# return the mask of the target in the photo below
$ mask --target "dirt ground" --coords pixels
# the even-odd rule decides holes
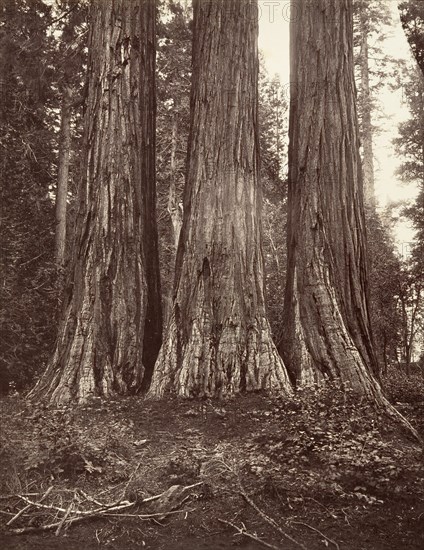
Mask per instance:
[[[154,402],[135,397],[111,402],[94,401],[86,406],[55,409],[31,406],[18,397],[1,399],[1,453],[0,548],[30,550],[36,549],[87,550],[102,548],[121,550],[142,548],[160,550],[208,550],[273,548],[318,550],[327,548],[350,550],[422,550],[424,546],[424,478],[422,447],[387,418],[352,400],[327,395],[316,397],[304,394],[289,403],[259,395],[238,397],[226,402],[165,400]],[[155,512],[158,508],[144,506],[143,500],[166,491],[172,486],[185,487],[195,485],[170,513],[148,519],[124,516],[95,517],[69,527],[57,536],[51,531],[17,535],[10,533],[10,528],[38,527],[54,519],[50,510],[30,508],[9,527],[5,524],[26,504],[16,495],[32,491],[41,495],[51,486],[65,507],[67,496],[79,488],[99,499],[125,488],[125,499],[140,502],[128,511],[133,515]],[[414,397],[413,403],[397,403],[422,433],[424,405]],[[250,535],[236,533],[236,526]]]

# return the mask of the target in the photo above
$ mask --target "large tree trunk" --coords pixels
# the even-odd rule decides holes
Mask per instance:
[[[297,16],[291,23],[291,83],[288,220],[288,268],[285,301],[285,328],[281,344],[281,353],[298,384],[320,382],[324,379],[340,379],[362,394],[372,396],[381,392],[371,373],[376,366],[370,329],[367,294],[366,252],[362,181],[354,84],[352,10],[351,0],[303,0],[297,4]]]
[[[184,396],[221,396],[260,389],[290,392],[291,388],[284,366],[273,343],[264,305],[260,209],[262,197],[258,177],[258,144],[257,105],[258,53],[257,49],[258,17],[256,3],[237,0],[195,0],[194,5],[193,77],[191,101],[191,124],[183,223],[177,258],[173,308],[162,348],[155,368],[150,394],[158,397],[168,391]]]
[[[58,177],[55,210],[56,218],[55,241],[55,259],[58,267],[63,267],[65,262],[66,244],[67,206],[68,183],[71,142],[71,126],[72,104],[72,89],[65,85],[63,92],[61,111],[61,120],[59,142]]]
[[[157,242],[155,219],[155,0],[102,0],[92,4],[88,72],[90,76],[85,125],[85,144],[84,175],[79,192],[79,208],[72,263],[56,349],[48,368],[30,395],[56,402],[64,402],[72,399],[83,400],[92,396],[109,396],[134,392],[140,388],[145,369],[151,372],[160,344],[161,326]]]

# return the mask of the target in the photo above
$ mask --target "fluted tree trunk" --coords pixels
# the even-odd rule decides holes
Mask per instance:
[[[371,373],[377,366],[371,334],[367,292],[366,246],[364,221],[363,192],[355,98],[353,50],[352,0],[303,0],[298,3],[296,15],[291,24],[291,83],[288,212],[288,268],[285,298],[284,331],[280,346],[286,364],[298,384],[322,382],[326,379],[338,379],[371,398],[382,398],[380,388]]]
[[[132,393],[140,389],[146,369],[149,377],[161,342],[161,323],[155,202],[155,0],[98,0],[91,4],[88,74],[89,86],[85,121],[84,174],[80,187],[76,234],[59,333],[53,359],[29,396],[58,403],[73,400],[83,401],[92,396],[109,396]]]
[[[284,331],[279,348],[296,384],[323,383],[327,380],[336,380],[373,402],[399,421],[419,440],[416,430],[385,398],[373,373],[377,371],[371,332],[368,304],[363,185],[359,149],[358,126],[355,99],[353,48],[352,0],[303,0],[297,4],[296,16],[291,23],[291,92],[289,134],[288,243],[288,264],[284,311]]]
[[[263,263],[261,245],[261,191],[258,176],[258,139],[257,106],[258,52],[257,48],[258,16],[256,3],[237,0],[194,0],[193,75],[191,101],[191,123],[186,184],[185,188],[183,224],[178,251],[172,313],[154,373],[150,394],[157,397],[169,391],[184,396],[220,396],[261,389],[289,393],[291,389],[285,368],[272,341],[270,326],[266,318],[263,289]]]

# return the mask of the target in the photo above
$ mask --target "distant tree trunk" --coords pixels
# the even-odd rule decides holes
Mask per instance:
[[[63,267],[65,262],[66,244],[67,208],[67,202],[71,138],[72,95],[72,91],[69,87],[65,86],[63,92],[61,112],[61,120],[59,142],[58,177],[55,209],[56,219],[55,242],[55,256],[57,267]]]
[[[169,214],[171,222],[172,246],[171,263],[174,267],[178,248],[178,244],[182,225],[182,206],[180,202],[177,187],[178,172],[177,167],[178,126],[178,103],[174,97],[174,110],[172,123],[171,138],[170,167],[170,177],[168,195],[167,210]],[[172,287],[163,298],[164,308],[164,320],[167,324],[169,320],[169,316],[172,310]]]
[[[408,351],[409,335],[409,322],[407,310],[407,295],[401,296],[400,298],[401,306],[402,328],[402,337],[401,360],[401,364],[405,369],[408,375],[409,373],[409,355]]]
[[[161,351],[155,368],[150,394],[157,397],[169,391],[184,396],[220,396],[261,389],[289,393],[291,389],[285,368],[272,341],[271,332],[265,313],[263,286],[264,271],[261,244],[261,192],[258,176],[258,141],[257,108],[258,53],[257,49],[258,17],[256,3],[237,0],[194,0],[193,76],[191,102],[191,122],[182,232],[178,248],[173,308]]]
[[[155,0],[108,0],[91,4],[88,74],[90,78],[85,122],[84,175],[79,192],[79,208],[72,263],[56,349],[52,361],[29,396],[59,403],[75,399],[81,401],[93,396],[110,396],[135,392],[140,388],[145,370],[150,374],[160,345],[161,325],[155,201]]]
[[[383,340],[383,351],[384,369],[383,374],[386,375],[387,375],[388,371],[388,363],[387,344],[387,337],[388,336],[384,335]]]
[[[362,117],[362,136],[363,158],[364,196],[365,206],[373,210],[376,208],[375,185],[374,160],[373,147],[372,112],[372,101],[370,89],[369,70],[368,35],[366,18],[367,14],[365,6],[361,12],[360,18],[361,24],[361,47],[360,52],[361,74]]]
[[[298,384],[320,383],[325,379],[337,379],[349,384],[358,392],[372,397],[380,394],[380,389],[372,374],[376,364],[370,328],[367,293],[367,277],[362,178],[360,160],[353,63],[352,0],[303,0],[297,4],[296,18],[291,23],[291,82],[288,211],[288,268],[285,301],[284,333],[280,345],[284,360]]]
[[[413,302],[408,309],[410,309],[409,314],[406,310],[406,326],[405,349],[405,366],[408,376],[411,372],[411,365],[413,357],[413,353],[417,332],[416,321],[417,323],[417,316],[420,308],[421,294],[421,290],[419,287],[412,290],[413,294]],[[410,329],[408,332],[408,325]]]
[[[411,364],[413,357],[413,352],[418,329],[417,324],[421,303],[421,286],[414,284],[409,280],[401,286],[398,299],[401,316],[400,339],[400,345],[398,348],[398,357],[400,353],[400,361],[398,360],[399,367],[403,367],[408,375],[411,373]]]
[[[168,211],[171,218],[175,255],[177,251],[182,222],[182,214],[177,195],[177,184],[176,186],[177,170],[176,157],[178,141],[178,117],[177,102],[174,100],[174,113],[172,127],[170,165],[170,183],[168,197]]]

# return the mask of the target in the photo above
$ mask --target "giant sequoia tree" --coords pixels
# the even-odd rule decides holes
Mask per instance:
[[[304,0],[298,3],[297,16],[291,24],[291,93],[289,167],[288,273],[285,300],[285,327],[280,350],[297,383],[319,382],[325,378],[340,379],[361,393],[373,397],[380,395],[380,390],[371,373],[376,367],[370,325],[367,295],[367,279],[362,177],[360,164],[353,61],[352,0]]]
[[[74,399],[83,400],[93,395],[108,396],[133,392],[141,386],[145,369],[151,371],[161,340],[161,323],[157,247],[155,224],[155,9],[154,0],[102,0],[91,4],[91,27],[89,41],[89,86],[85,121],[84,174],[79,191],[79,208],[71,269],[54,358],[30,395],[58,402]]]
[[[169,391],[185,396],[204,395],[222,395],[258,389],[290,391],[290,386],[284,366],[273,343],[264,305],[260,210],[261,192],[258,176],[258,130],[257,119],[258,53],[257,49],[258,17],[256,3],[237,0],[195,0],[194,5],[193,71],[191,103],[191,126],[189,142],[187,177],[184,200],[184,220],[178,250],[172,315],[155,369],[150,393],[157,396]]]

